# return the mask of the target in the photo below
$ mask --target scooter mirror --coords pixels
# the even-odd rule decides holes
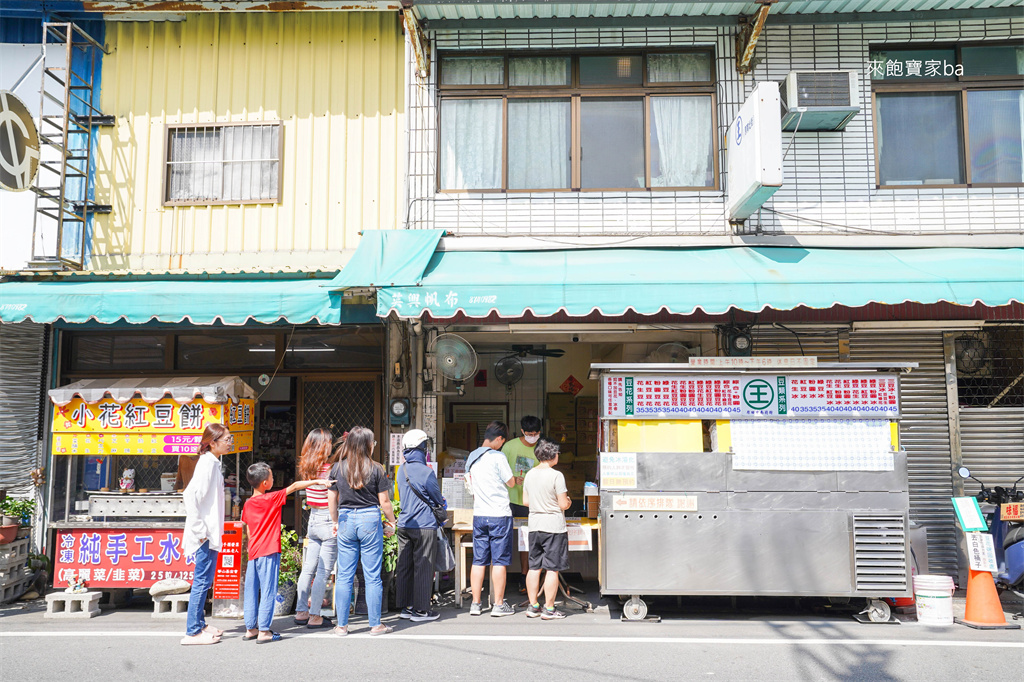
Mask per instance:
[[[958,474],[963,478],[970,478],[971,474],[969,469],[966,467],[960,467],[958,470]]]

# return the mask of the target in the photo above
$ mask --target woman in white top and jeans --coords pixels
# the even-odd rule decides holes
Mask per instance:
[[[186,637],[181,640],[182,645],[214,644],[220,641],[223,631],[205,623],[205,606],[207,593],[213,584],[218,555],[221,548],[224,518],[224,481],[221,469],[220,457],[234,450],[234,438],[227,428],[220,424],[211,424],[204,430],[198,450],[199,457],[192,478],[183,492],[183,500],[186,511],[185,526],[183,530],[183,548],[185,556],[194,555],[194,574],[187,615]]]
[[[308,542],[301,572],[298,582],[298,596],[295,623],[311,629],[331,627],[333,623],[329,619],[321,617],[321,608],[325,593],[327,578],[335,564],[337,549],[332,523],[328,509],[328,492],[325,486],[314,485],[306,489],[306,502],[311,510],[306,536]],[[329,430],[317,428],[310,432],[303,445],[298,468],[301,479],[326,479],[338,457],[333,452],[333,435]]]

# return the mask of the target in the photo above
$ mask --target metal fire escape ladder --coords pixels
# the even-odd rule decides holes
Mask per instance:
[[[36,270],[81,270],[84,264],[86,227],[91,214],[109,212],[111,207],[96,204],[93,199],[94,184],[90,166],[93,152],[93,126],[113,124],[112,117],[104,116],[99,109],[95,84],[101,53],[106,53],[105,48],[74,23],[43,23],[43,55],[39,135],[41,151],[37,180],[32,189],[36,196],[33,232],[33,257],[29,268]],[[64,48],[64,59],[56,60],[46,53],[59,45]]]

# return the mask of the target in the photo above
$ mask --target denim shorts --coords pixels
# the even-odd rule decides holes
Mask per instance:
[[[499,517],[474,516],[473,525],[473,548],[474,552],[473,565],[480,566],[492,565],[497,566],[509,566],[511,562],[513,533],[513,520],[511,516]]]

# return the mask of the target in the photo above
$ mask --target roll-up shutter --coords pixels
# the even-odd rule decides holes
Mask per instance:
[[[928,529],[929,572],[957,576],[956,532],[950,499],[953,494],[952,469],[942,331],[901,332],[897,330],[851,331],[850,338],[850,360],[854,362],[917,362],[921,366],[901,378],[902,418],[900,425],[901,445],[907,450],[911,517]]]
[[[5,488],[10,496],[25,497],[36,494],[29,473],[37,465],[37,457],[44,347],[44,325],[29,323],[0,324],[0,488]]]
[[[961,448],[963,464],[969,468],[974,476],[989,486],[1009,486],[1024,474],[1024,408],[1018,407],[969,408],[961,407],[959,411],[961,434]],[[977,491],[975,486],[970,492]]]
[[[764,325],[754,327],[752,331],[752,356],[816,356],[820,362],[839,362],[839,329],[823,327],[816,328],[796,327],[789,327],[792,331],[786,329]]]

